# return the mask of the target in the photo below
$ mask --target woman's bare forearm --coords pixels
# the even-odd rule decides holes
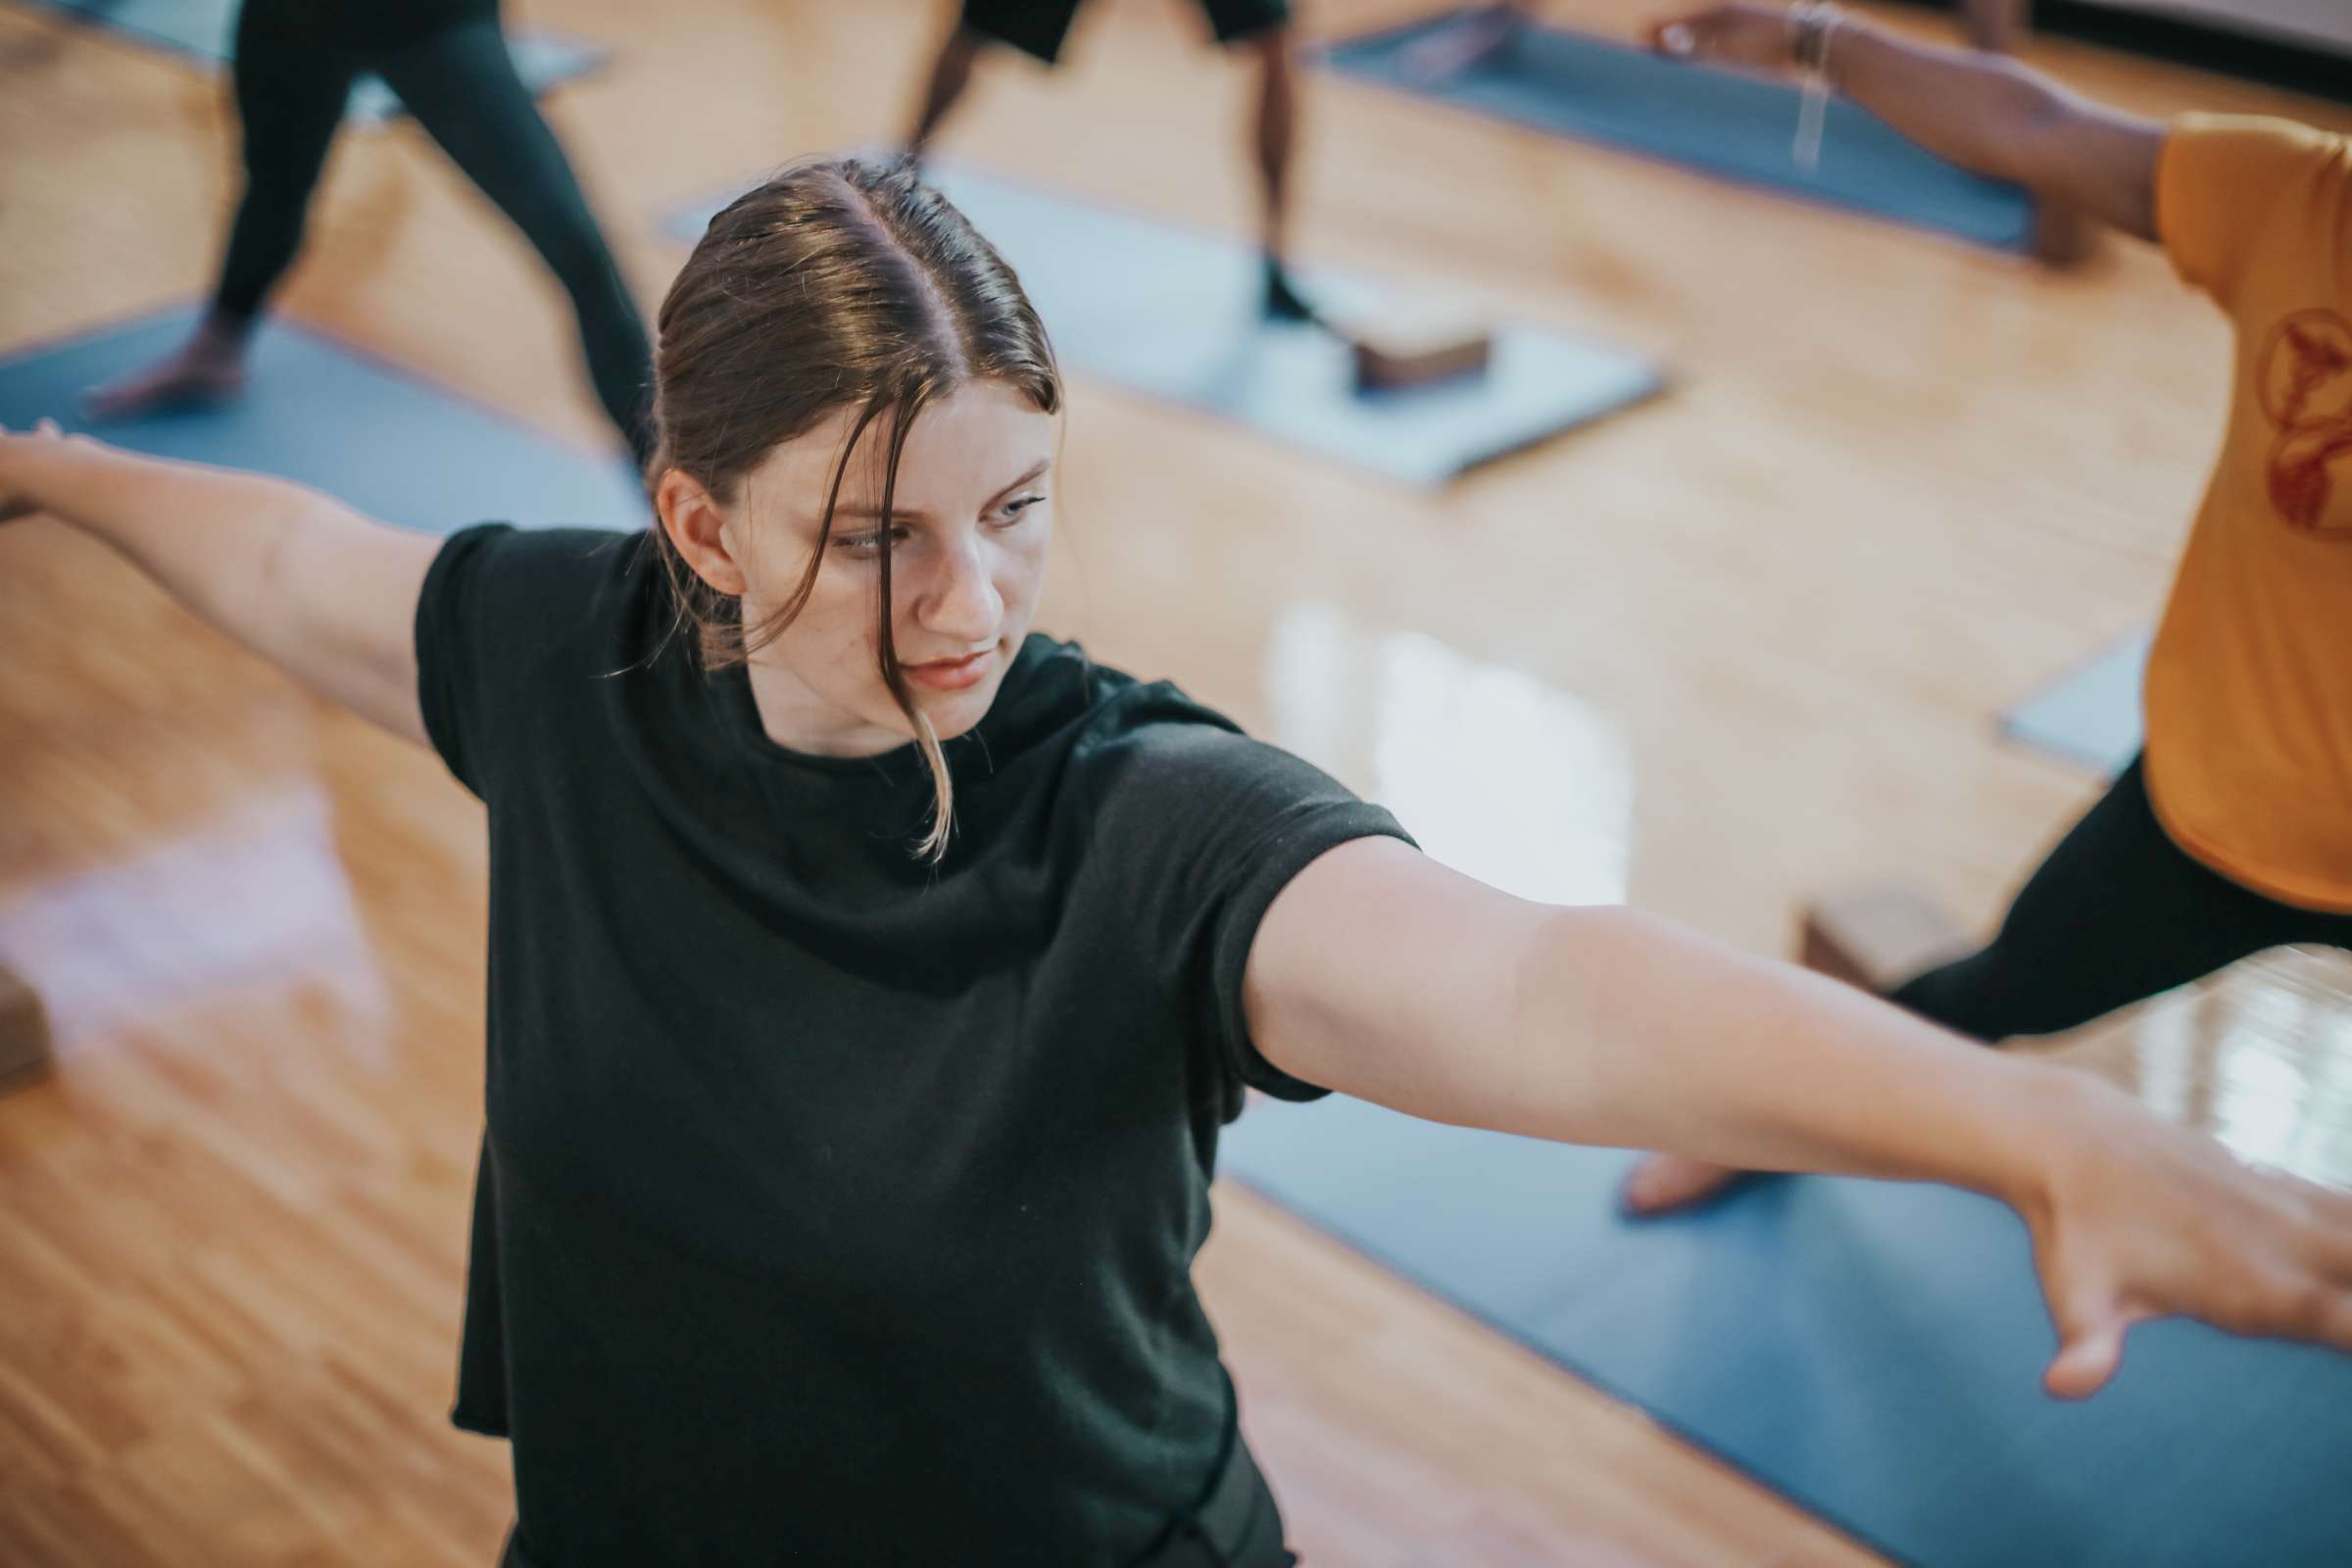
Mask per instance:
[[[323,494],[272,477],[130,454],[84,438],[8,443],[5,487],[30,505],[106,543],[208,622],[253,646],[265,641],[251,624],[263,612],[263,589],[271,562],[292,529],[308,518],[346,510]]]
[[[1955,164],[1987,176],[2022,181],[2029,179],[2024,153],[2034,136],[2059,124],[2073,101],[2053,80],[2008,57],[1913,41],[1860,23],[1846,22],[1832,35],[1827,71],[1832,85],[1913,141]]]
[[[274,477],[130,454],[86,438],[0,436],[0,492],[18,509],[46,513],[106,543],[204,620],[315,688],[395,732],[421,738],[414,689],[413,620],[418,588],[438,541],[378,524],[322,493]]]
[[[1268,911],[1252,949],[1245,1000],[1253,1039],[1268,1058],[1293,1076],[1436,1120],[1570,1143],[1665,1151],[1736,1166],[1938,1180],[2020,1200],[2036,1183],[2053,1124],[2110,1113],[2114,1097],[2080,1075],[1978,1048],[1853,988],[1744,952],[1659,917],[1622,906],[1555,907],[1510,898],[1388,840],[1344,845],[1301,872]]]
[[[1562,909],[1545,919],[1524,956],[1512,1026],[1520,1060],[1547,1062],[1556,1080],[1523,1097],[1530,1132],[1576,1142],[1669,1151],[1742,1168],[1815,1171],[1940,1181],[2022,1202],[2030,1190],[2054,1122],[2100,1111],[2113,1095],[2078,1074],[1984,1050],[1842,984],[1731,948],[1664,920],[1625,908]]]
[[[2159,122],[2126,114],[2076,94],[2044,74],[1998,55],[1917,42],[1843,13],[1833,24],[1782,8],[1734,2],[1652,23],[1648,33],[1656,47],[1676,58],[1777,71],[1795,70],[1801,33],[1813,39],[1830,84],[1922,147],[1975,172],[2016,182],[2143,238],[2154,239],[2155,172],[2165,128]]]

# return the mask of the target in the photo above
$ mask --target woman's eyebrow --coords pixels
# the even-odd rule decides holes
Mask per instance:
[[[1052,466],[1052,457],[1041,459],[1027,470],[1001,488],[991,500],[1000,500],[1013,490],[1033,482],[1043,476]]]
[[[1052,466],[1052,458],[1040,460],[1027,470],[1002,487],[991,498],[992,502],[1001,500],[1010,492],[1035,481],[1044,475]],[[882,515],[878,507],[866,504],[844,502],[835,509],[834,517],[880,521]],[[927,520],[928,514],[920,509],[894,508],[894,515],[900,519]]]

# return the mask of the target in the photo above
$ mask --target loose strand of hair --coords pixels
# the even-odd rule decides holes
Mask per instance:
[[[743,658],[747,659],[778,638],[802,612],[811,595],[830,543],[847,469],[858,445],[879,415],[890,405],[886,394],[870,399],[845,440],[834,466],[816,540],[808,564],[790,597],[755,629],[744,634]]]
[[[881,500],[881,546],[879,555],[877,657],[883,681],[910,727],[933,783],[933,806],[929,830],[914,848],[914,857],[935,864],[944,858],[954,828],[953,782],[937,733],[906,684],[896,647],[894,623],[892,523],[896,488],[904,448],[913,423],[936,391],[936,382],[927,379],[902,391],[897,400],[893,426],[887,452]]]

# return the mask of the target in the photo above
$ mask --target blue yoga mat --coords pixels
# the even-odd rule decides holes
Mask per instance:
[[[959,167],[930,168],[931,176],[1011,263],[1041,314],[1063,363],[1145,393],[1222,416],[1283,441],[1403,481],[1435,486],[1479,464],[1616,411],[1659,390],[1659,376],[1644,361],[1556,333],[1515,327],[1496,332],[1493,365],[1484,377],[1368,397],[1354,394],[1349,350],[1330,334],[1312,327],[1265,321],[1257,312],[1263,278],[1255,250],[1228,239],[1102,208]],[[1314,272],[1301,281],[1316,302],[1335,311],[1360,308],[1380,297],[1372,286],[1348,276]],[[687,243],[699,237],[724,199],[706,202],[671,217],[666,230]]]
[[[93,423],[80,416],[79,402],[87,388],[162,357],[186,339],[197,318],[185,307],[0,359],[0,424],[24,429],[45,416],[136,452],[269,472],[310,484],[388,522],[440,534],[480,520],[635,530],[651,515],[632,467],[623,457],[587,454],[308,329],[278,320],[264,326],[253,348],[246,398],[229,408]]]
[[[1326,51],[1325,64],[1341,74],[1561,135],[1587,139],[1844,208],[1950,233],[1984,245],[2018,249],[2030,244],[2034,226],[2033,202],[2019,187],[1978,177],[1918,148],[1848,100],[1830,102],[1818,170],[1808,172],[1796,164],[1791,147],[1801,94],[1786,83],[1665,60],[1626,44],[1531,23],[1484,59],[1434,81],[1417,80],[1411,50],[1460,24],[1450,14],[1339,43]]]
[[[2153,634],[2144,630],[2124,639],[2023,700],[2002,716],[2002,730],[2011,738],[2111,775],[2120,774],[2141,748],[2143,737],[2141,687]]]
[[[1223,1139],[1220,1169],[1481,1319],[1625,1399],[1884,1552],[1924,1568],[2214,1568],[2222,1563],[2319,1568],[2352,1560],[2352,1357],[2282,1343],[2241,1341],[2178,1320],[2135,1328],[2118,1381],[2084,1404],[2048,1400],[2037,1381],[2056,1341],[2039,1304],[2025,1229],[2002,1205],[1948,1188],[1819,1178],[1760,1183],[1698,1214],[1638,1226],[1614,1215],[1611,1193],[1635,1156],[1442,1126],[1338,1097],[1306,1105],[1257,1100]]]
[[[29,0],[33,4],[72,14],[86,23],[106,25],[143,41],[212,63],[222,63],[230,58],[237,0]],[[607,57],[603,50],[558,35],[528,31],[509,38],[519,75],[535,96],[600,68]],[[348,114],[356,122],[374,124],[398,117],[403,111],[395,94],[372,74],[355,83]]]

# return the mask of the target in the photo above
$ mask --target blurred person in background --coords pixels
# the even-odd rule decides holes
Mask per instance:
[[[191,339],[171,357],[91,393],[88,411],[98,417],[123,417],[158,409],[223,403],[241,394],[251,334],[301,244],[309,206],[358,77],[378,74],[459,168],[521,231],[569,296],[596,395],[640,464],[650,455],[646,417],[651,392],[651,352],[644,323],[561,146],[516,72],[493,0],[246,0],[236,19],[233,49],[234,97],[242,126],[244,184],[211,306]]]
[[[2228,315],[2235,332],[2228,424],[2154,643],[2144,686],[2145,751],[2032,874],[1986,949],[1900,985],[1888,1000],[1981,1042],[2061,1032],[2280,944],[2352,945],[2352,139],[2282,120],[2188,114],[2168,123],[2109,109],[2009,60],[1914,43],[1825,6],[1726,5],[1656,24],[1650,38],[1668,56],[1773,70],[1812,61],[1837,88],[1926,148],[1980,173],[2019,182],[2166,252],[2180,276]],[[1624,1195],[1634,1212],[1661,1212],[1723,1191],[1736,1172],[1663,1156],[1637,1168]]]
[[[1289,0],[1199,0],[1216,41],[1249,54],[1255,62],[1258,85],[1252,119],[1252,145],[1261,187],[1260,235],[1264,270],[1263,311],[1272,319],[1296,321],[1313,320],[1314,311],[1298,290],[1287,265],[1289,198],[1297,135],[1297,74]],[[1009,46],[1050,68],[1054,65],[1083,0],[963,0],[958,19],[938,51],[907,149],[919,163],[941,123],[965,92],[976,59],[993,44]]]

